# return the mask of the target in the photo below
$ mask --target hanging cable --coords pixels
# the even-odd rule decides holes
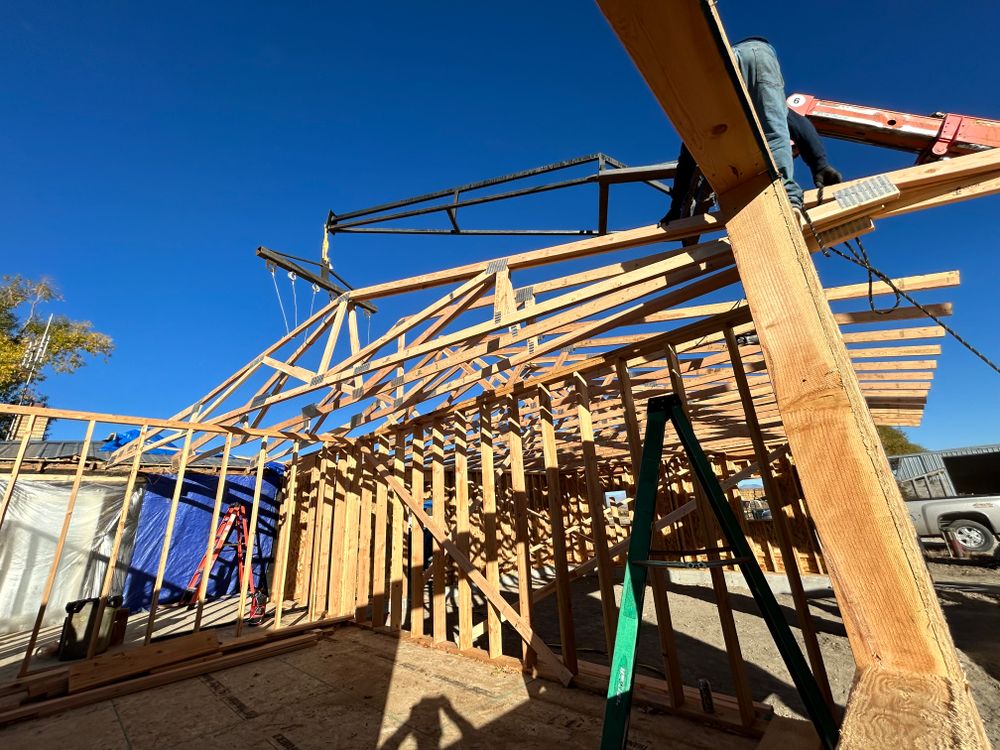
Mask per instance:
[[[853,239],[857,249],[851,246],[851,240],[844,242],[846,253],[834,247],[825,247],[807,214],[803,211],[808,226],[821,251],[827,258],[832,253],[864,269],[868,274],[868,294],[869,308],[877,315],[888,315],[899,307],[901,299],[905,299],[926,316],[935,322],[947,333],[971,353],[1000,375],[1000,366],[993,361],[940,318],[900,288],[884,273],[872,265],[868,253],[859,237]],[[895,296],[895,301],[891,308],[879,309],[874,302],[874,282],[876,278],[886,284]]]
[[[311,285],[312,292],[311,299],[310,297],[309,316],[307,317],[311,318],[313,314],[315,300],[320,288],[316,283]]]
[[[288,324],[287,317],[281,297],[279,288],[276,279],[274,264],[268,263],[267,267],[270,272],[276,295],[286,330],[286,336],[290,331]]]
[[[370,344],[370,336],[372,315],[371,311],[366,309],[364,312],[367,321],[366,344]]]
[[[297,275],[290,270],[287,275],[290,280],[290,284],[293,302],[293,317],[294,323],[293,327],[298,328],[297,311],[298,307],[297,302],[296,285]]]

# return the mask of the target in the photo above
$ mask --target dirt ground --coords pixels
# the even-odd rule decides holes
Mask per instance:
[[[1000,615],[1000,567],[942,561],[928,564],[939,598],[992,744],[1000,749],[1000,639],[996,638]],[[700,678],[709,679],[714,690],[734,694],[713,592],[709,585],[670,585],[668,595],[685,684],[697,685]],[[756,699],[773,705],[778,715],[806,718],[803,706],[750,593],[731,590],[730,597],[752,693]],[[843,707],[856,670],[840,614],[832,593],[816,592],[809,599],[834,697]],[[576,628],[576,639],[583,659],[606,663],[599,597],[594,578],[577,581],[573,602],[575,622],[587,624]],[[662,669],[651,596],[646,597],[638,661],[651,667],[651,675]],[[558,628],[552,596],[538,607],[534,617],[547,641],[558,641]],[[778,599],[801,646],[792,597],[779,595]]]

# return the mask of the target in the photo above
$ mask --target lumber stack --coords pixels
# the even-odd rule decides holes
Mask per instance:
[[[18,679],[0,686],[0,726],[27,719],[49,715],[258,660],[313,646],[342,620],[332,620],[268,632],[249,637],[221,642],[215,631],[205,630],[137,647],[124,649],[60,668]]]

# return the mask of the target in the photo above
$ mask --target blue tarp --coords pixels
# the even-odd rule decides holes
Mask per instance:
[[[128,431],[119,433],[113,433],[106,439],[104,444],[99,448],[103,452],[111,452],[119,449],[137,439],[140,431],[136,428]],[[148,449],[144,452],[148,454],[173,454],[177,452],[179,448],[173,442],[169,442],[158,448]]]
[[[194,473],[185,473],[170,549],[159,599],[160,605],[178,601],[205,553],[219,476]],[[134,612],[149,609],[177,475],[149,475],[139,517],[133,556],[124,588],[124,605]],[[282,473],[268,464],[263,473],[257,531],[255,537],[252,569],[258,586],[272,566],[272,550],[278,514],[276,497],[283,482]],[[208,598],[215,598],[240,591],[234,548],[225,548],[210,574],[207,592]],[[232,475],[225,477],[226,488],[220,515],[230,502],[242,502],[249,520],[256,476]],[[235,541],[237,533],[233,530],[228,541]]]

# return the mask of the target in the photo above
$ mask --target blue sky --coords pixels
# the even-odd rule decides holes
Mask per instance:
[[[166,416],[195,399],[284,332],[269,275],[253,253],[258,244],[309,257],[317,256],[324,215],[597,151],[636,165],[675,158],[677,137],[594,5],[576,2],[465,4],[194,3],[148,4],[7,1],[0,10],[0,96],[4,117],[0,133],[0,273],[53,276],[68,300],[59,309],[113,336],[118,348],[108,364],[94,363],[72,377],[50,377],[47,388],[52,406]],[[731,40],[762,33],[776,44],[791,91],[915,112],[952,111],[1000,119],[995,91],[1000,65],[993,52],[1000,11],[994,3],[956,1],[941,24],[941,4],[911,2],[902,14],[897,3],[720,3]],[[916,274],[959,268],[963,286],[921,299],[955,301],[954,325],[998,359],[994,290],[1000,268],[995,220],[1000,199],[993,197],[883,222],[867,244],[877,264],[890,273]],[[931,448],[1000,441],[1000,392],[996,375],[948,339],[922,427],[910,435]],[[356,284],[367,284],[542,245],[538,239],[389,238],[339,237],[332,246],[335,269]],[[589,188],[569,197],[524,204],[524,222],[540,226],[582,226],[591,221],[595,197]],[[833,162],[850,178],[908,165],[907,154],[829,142]],[[612,227],[622,228],[655,222],[666,207],[651,195],[625,192],[612,200]],[[817,260],[826,284],[864,280],[841,260]],[[407,308],[389,302],[371,324],[374,336]],[[483,212],[480,226],[499,226],[507,217]],[[310,291],[301,281],[297,289],[304,314]]]

